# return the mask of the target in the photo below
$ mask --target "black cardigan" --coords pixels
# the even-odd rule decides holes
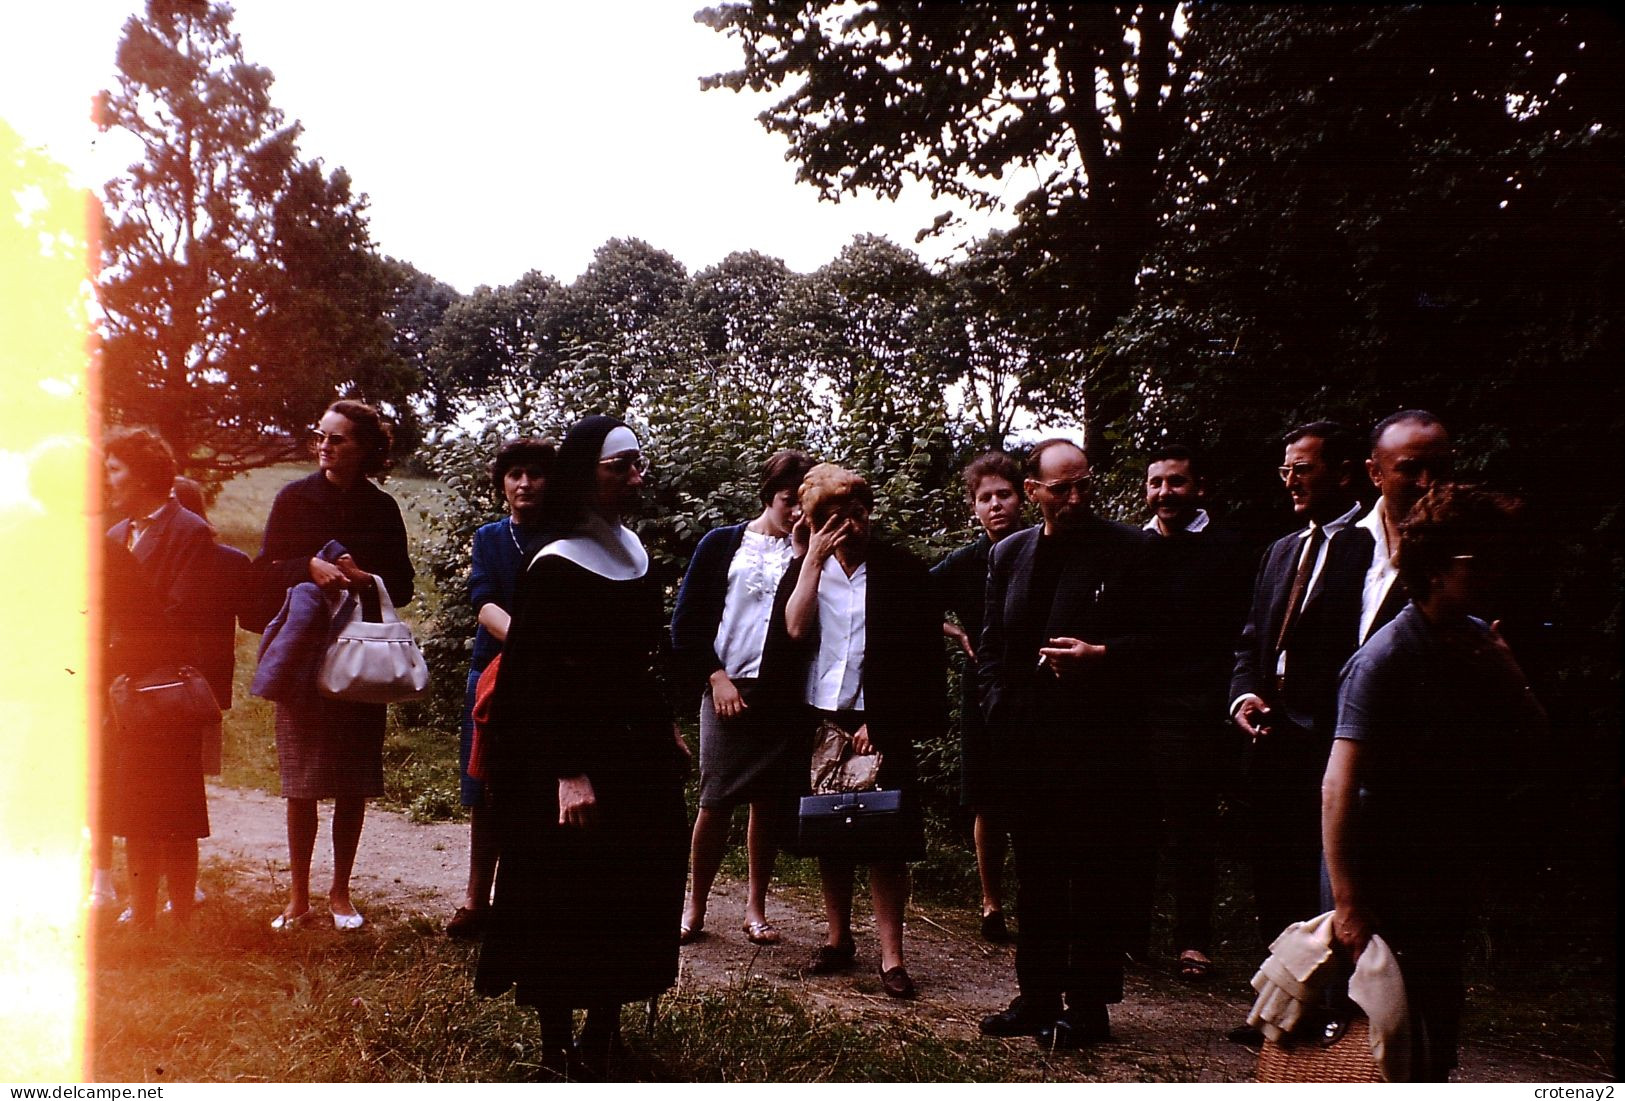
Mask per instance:
[[[267,524],[262,550],[252,565],[263,598],[273,616],[288,587],[310,579],[307,564],[330,539],[343,544],[361,569],[381,577],[395,606],[407,604],[414,596],[414,572],[408,553],[405,528],[398,504],[389,494],[365,478],[346,491],[335,486],[319,472],[285,485],[275,498]]]
[[[871,540],[867,551],[866,630],[863,682],[866,721],[872,741],[885,758],[879,783],[884,788],[910,788],[915,780],[914,745],[921,740],[940,735],[947,726],[945,661],[941,610],[927,568],[911,553]],[[789,708],[805,708],[804,692],[808,668],[817,657],[818,637],[816,630],[800,641],[789,638],[786,622],[786,605],[795,587],[804,558],[793,559],[777,592],[763,657],[761,683],[768,686],[775,704]]]

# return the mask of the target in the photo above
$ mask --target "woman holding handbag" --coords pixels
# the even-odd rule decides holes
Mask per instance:
[[[903,922],[909,887],[908,861],[924,857],[923,819],[914,795],[914,742],[944,729],[946,684],[941,611],[926,568],[913,555],[870,539],[872,492],[863,477],[826,462],[811,468],[799,491],[808,551],[789,567],[779,589],[763,662],[764,674],[805,705],[808,732],[830,722],[850,733],[856,754],[881,753],[878,787],[902,791],[902,810],[886,842],[876,844],[856,862],[867,862],[879,947],[881,988],[890,997],[911,999],[916,991],[903,959]],[[826,975],[852,967],[856,952],[851,926],[854,860],[844,854],[820,856],[820,879],[828,925],[825,939],[806,971]]]
[[[369,611],[379,606],[375,577],[381,578],[394,605],[406,604],[413,597],[414,581],[403,520],[395,500],[368,479],[384,475],[389,465],[391,431],[377,410],[359,401],[341,400],[326,409],[314,433],[319,471],[282,488],[272,506],[262,549],[253,566],[262,586],[278,592],[309,580],[328,593],[354,592]],[[319,696],[313,683],[307,697],[277,702],[275,728],[282,794],[286,800],[290,867],[290,900],[271,926],[282,931],[312,920],[309,891],[319,800],[333,798],[333,878],[328,898],[333,924],[340,930],[358,929],[365,923],[350,897],[350,878],[364,820],[366,800],[383,794],[382,750],[387,708],[382,704],[346,702]],[[330,561],[321,553],[332,541],[344,549]]]
[[[680,942],[686,944],[702,935],[710,889],[720,866],[733,810],[743,801],[750,805],[747,839],[748,883],[743,929],[748,941],[760,945],[778,944],[781,938],[766,917],[766,894],[778,846],[806,770],[804,741],[754,696],[774,596],[792,556],[790,532],[800,513],[796,493],[813,460],[798,450],[780,450],[764,463],[760,488],[761,514],[751,522],[712,529],[699,543],[679,591],[672,620],[673,654],[690,684],[705,684],[700,701],[700,794],[691,847],[692,882],[680,925]]]
[[[167,880],[172,912],[178,924],[187,925],[194,907],[199,838],[210,835],[202,765],[207,716],[158,711],[138,720],[135,706],[120,708],[119,703],[153,703],[192,676],[218,729],[218,701],[199,673],[217,672],[218,656],[207,643],[208,612],[199,583],[209,572],[215,542],[209,525],[170,496],[177,464],[167,443],[147,429],[127,429],[113,433],[104,447],[107,499],[111,512],[124,518],[109,528],[104,556],[108,672],[114,677],[113,718],[105,764],[106,834],[125,837],[131,900],[128,920],[139,929],[155,924],[159,878]],[[129,681],[144,674],[160,674],[139,687]]]

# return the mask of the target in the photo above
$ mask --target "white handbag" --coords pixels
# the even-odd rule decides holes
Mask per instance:
[[[339,616],[348,615],[325,653],[317,679],[318,692],[327,697],[351,702],[384,704],[413,699],[425,693],[429,682],[429,669],[409,626],[400,620],[382,579],[374,576],[380,607],[380,623],[367,622],[362,618],[359,600],[352,594],[340,608]]]

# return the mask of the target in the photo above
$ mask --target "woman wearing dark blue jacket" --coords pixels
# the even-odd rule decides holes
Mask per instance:
[[[493,487],[508,509],[508,516],[478,528],[474,533],[468,589],[478,624],[474,639],[460,731],[460,801],[470,812],[469,872],[465,898],[445,928],[449,936],[471,939],[482,931],[489,907],[499,855],[495,823],[486,799],[484,783],[468,774],[473,741],[473,711],[477,684],[483,672],[502,649],[516,604],[518,584],[531,558],[541,545],[539,521],[545,483],[556,455],[553,441],[524,436],[504,443],[488,467]]]
[[[760,489],[762,513],[751,522],[714,529],[701,539],[682,583],[672,621],[673,650],[688,688],[700,688],[700,803],[691,842],[692,881],[680,925],[681,942],[687,944],[702,934],[709,893],[723,854],[733,810],[744,801],[751,806],[747,835],[749,878],[743,929],[748,940],[757,944],[777,944],[781,938],[766,918],[765,901],[780,832],[806,775],[810,754],[792,724],[779,721],[753,697],[774,595],[792,556],[790,533],[798,516],[797,491],[813,460],[798,450],[780,450],[765,462]]]

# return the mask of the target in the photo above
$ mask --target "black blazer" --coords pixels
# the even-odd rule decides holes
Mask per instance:
[[[1371,563],[1374,545],[1370,534],[1351,521],[1330,540],[1321,573],[1286,641],[1289,675],[1284,699],[1275,690],[1275,642],[1284,616],[1304,544],[1302,530],[1279,539],[1264,552],[1255,582],[1250,610],[1237,644],[1230,690],[1231,701],[1251,692],[1300,728],[1330,738],[1335,715],[1337,675],[1357,647],[1364,576]]]
[[[945,648],[941,631],[942,613],[924,563],[908,552],[871,539],[867,553],[866,626],[863,683],[865,721],[876,748],[885,755],[879,782],[885,788],[911,788],[915,778],[915,745],[923,739],[939,737],[947,727]],[[764,652],[760,682],[775,705],[795,710],[803,707],[807,670],[816,657],[819,643],[817,631],[798,641],[788,637],[785,612],[805,558],[792,561],[777,591]]]
[[[1008,536],[992,548],[977,672],[984,716],[1007,780],[1023,775],[1038,784],[1068,786],[1088,774],[1097,778],[1134,770],[1141,761],[1144,674],[1160,646],[1165,615],[1151,582],[1161,557],[1152,536],[1141,530],[1092,516],[1082,530],[1054,547],[1062,557],[1056,592],[1046,605],[1031,589],[1042,528],[1034,527]],[[1038,650],[1051,637],[1074,637],[1107,647],[1106,657],[1080,674],[1061,681],[1038,668]]]

